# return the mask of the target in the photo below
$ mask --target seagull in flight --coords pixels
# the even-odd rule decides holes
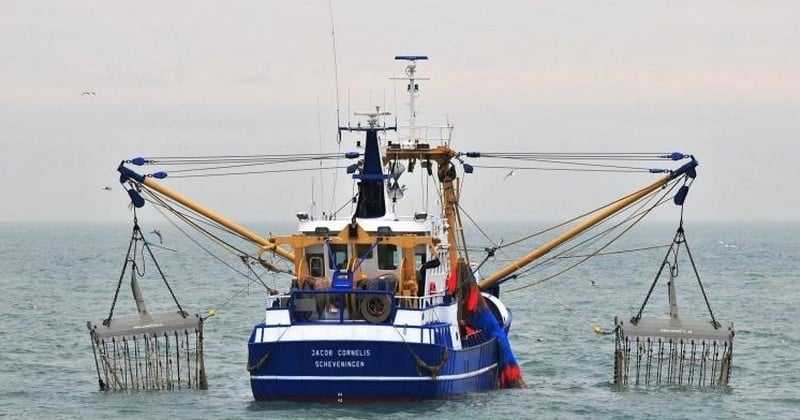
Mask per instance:
[[[81,96],[96,96],[96,92],[94,91],[83,91],[81,94]]]
[[[506,174],[504,178],[504,180],[505,180],[510,177],[513,176],[515,171],[513,170],[512,170]]]
[[[727,243],[721,240],[718,240],[718,243],[726,248],[738,248],[736,245]]]
[[[154,229],[149,233],[151,233],[157,236],[160,244],[163,244],[163,238],[161,233],[158,229]]]
[[[113,188],[109,186],[106,186],[102,187],[102,190],[107,191],[111,191],[112,189]]]

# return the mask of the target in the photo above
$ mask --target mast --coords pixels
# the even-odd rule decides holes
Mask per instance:
[[[447,223],[448,255],[449,267],[456,267],[459,256],[458,238],[457,234],[461,229],[456,208],[459,199],[456,184],[457,177],[455,166],[450,160],[458,154],[447,146],[439,146],[433,149],[429,148],[420,149],[415,147],[420,143],[420,135],[416,120],[417,113],[416,100],[420,93],[420,88],[417,81],[424,80],[430,80],[430,78],[418,76],[416,68],[417,61],[428,60],[428,56],[420,55],[398,55],[395,60],[409,61],[405,68],[406,77],[392,77],[391,80],[403,80],[407,82],[407,88],[409,112],[409,146],[396,149],[387,149],[387,159],[399,159],[408,160],[425,158],[436,163],[438,180],[442,185],[442,204],[444,216]]]
[[[418,55],[395,56],[395,60],[403,60],[411,62],[405,68],[406,77],[392,77],[391,80],[404,80],[408,81],[407,90],[409,97],[409,140],[416,143],[419,139],[417,134],[416,119],[416,99],[419,95],[419,85],[415,82],[418,80],[428,80],[431,78],[425,77],[420,77],[416,75],[416,60],[428,60],[427,56]]]

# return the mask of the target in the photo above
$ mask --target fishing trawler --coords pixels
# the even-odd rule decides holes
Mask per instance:
[[[387,124],[389,113],[379,107],[357,115],[366,121],[339,127],[339,138],[346,134],[358,136],[358,150],[335,155],[355,162],[341,169],[352,176],[355,187],[348,214],[332,212],[319,217],[304,211],[296,213],[298,228],[294,234],[261,236],[165,186],[166,171],[143,174],[131,167],[166,163],[164,159],[135,158],[119,164],[120,180],[137,209],[147,202],[168,209],[196,227],[199,219],[257,246],[251,259],[267,269],[286,275],[289,290],[269,290],[264,318],[255,325],[249,338],[247,367],[255,400],[317,400],[328,401],[421,400],[526,385],[507,336],[512,322],[512,313],[500,299],[500,284],[519,276],[525,267],[604,220],[658,193],[668,193],[679,182],[694,179],[697,162],[692,156],[676,153],[657,156],[668,162],[687,161],[676,168],[650,172],[664,172],[655,182],[603,207],[525,255],[486,277],[479,275],[479,263],[468,258],[460,199],[462,178],[476,170],[467,160],[496,157],[478,152],[460,152],[451,147],[452,125],[438,127],[418,125],[416,103],[420,91],[417,64],[427,56],[397,56],[405,65],[404,83],[408,94],[409,114],[408,125]],[[406,187],[398,181],[405,171],[411,172],[416,168],[434,187],[437,209],[423,208],[405,215],[396,213]],[[227,167],[253,165],[255,161],[232,157]],[[103,325],[99,322],[89,325],[94,334],[102,334]],[[190,164],[201,165],[207,161],[183,159]],[[93,334],[93,343],[102,344]]]

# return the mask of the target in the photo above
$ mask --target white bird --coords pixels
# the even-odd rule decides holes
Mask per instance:
[[[515,171],[513,170],[512,170],[506,174],[504,178],[504,180],[505,180],[511,176],[513,176]]]
[[[718,243],[722,245],[727,248],[738,248],[736,245],[727,243],[721,240],[718,240]]]
[[[96,92],[94,91],[85,91],[81,93],[81,96],[96,96]]]
[[[160,245],[161,244],[163,244],[163,239],[162,235],[160,231],[156,229],[153,229],[150,233],[154,234],[158,237]]]

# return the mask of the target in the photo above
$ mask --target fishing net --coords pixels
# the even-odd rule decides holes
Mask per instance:
[[[95,359],[100,390],[162,390],[185,389],[207,389],[207,381],[203,358],[203,320],[198,316],[190,316],[180,313],[161,313],[116,317],[106,326],[103,321],[92,321],[88,323]]]
[[[672,385],[723,386],[728,384],[732,359],[733,341],[734,332],[732,323],[726,326],[695,322],[686,322],[675,319],[664,319],[642,318],[637,323],[625,322],[617,318],[615,322],[616,326],[615,360],[614,367],[614,383],[620,385]]]
[[[151,390],[204,389],[208,387],[203,355],[203,318],[198,315],[190,315],[182,309],[141,232],[134,217],[134,227],[126,258],[108,317],[102,320],[88,322],[99,386],[101,390]],[[136,255],[139,245],[146,249],[178,308],[178,312],[149,313],[139,286]],[[129,266],[131,288],[138,314],[114,317],[114,309],[124,276]]]
[[[684,231],[681,223],[671,246],[637,315],[624,322],[620,317],[615,318],[615,348],[614,383],[618,385],[646,385],[726,386],[729,382],[732,359],[734,331],[733,323],[719,323],[715,318],[684,235]],[[685,248],[711,318],[710,322],[685,321],[679,318],[675,286],[675,281],[678,274],[678,253],[681,247]],[[664,268],[668,267],[669,279],[668,283],[669,319],[642,317],[642,313]]]

